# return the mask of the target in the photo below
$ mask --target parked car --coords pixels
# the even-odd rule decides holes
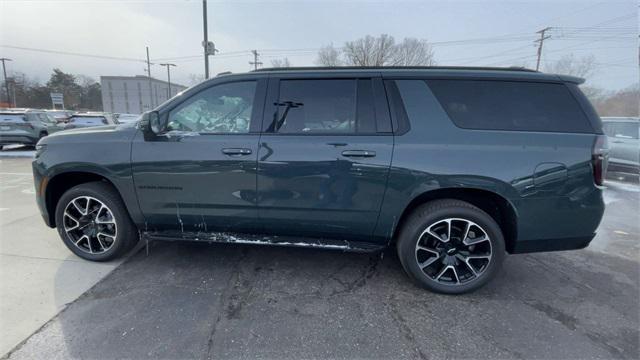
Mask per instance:
[[[6,109],[0,111],[0,150],[4,145],[13,144],[20,144],[33,146],[42,138],[52,133],[62,130],[55,120],[42,110],[30,109]]]
[[[76,113],[71,116],[67,122],[64,128],[66,129],[83,128],[90,127],[116,124],[115,120],[108,114],[100,113]]]
[[[122,113],[120,114],[115,114],[116,116],[116,120],[120,123],[127,123],[136,122],[140,119],[141,115],[139,114],[132,114]]]
[[[580,78],[513,69],[436,67],[430,68],[344,68],[275,69],[215,77],[191,88],[145,115],[138,124],[66,131],[41,140],[33,166],[37,202],[46,225],[56,227],[65,245],[78,256],[93,261],[111,260],[130,250],[141,236],[148,240],[181,240],[309,247],[368,252],[394,245],[406,273],[421,286],[441,293],[462,293],[478,288],[496,275],[506,254],[585,248],[591,242],[605,209],[601,186],[606,166],[607,146],[599,117],[579,88]]]
[[[74,113],[73,111],[67,110],[45,110],[47,114],[51,116],[55,119],[57,123],[66,123]]]
[[[637,175],[640,174],[640,118],[636,117],[602,117],[604,133],[608,136],[610,145],[609,164],[609,168],[613,171],[633,174]]]

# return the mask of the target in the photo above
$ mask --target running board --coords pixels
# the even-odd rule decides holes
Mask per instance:
[[[169,231],[159,232],[143,231],[141,235],[143,239],[151,240],[170,241],[187,241],[217,243],[226,243],[247,244],[277,246],[300,247],[340,250],[347,252],[353,252],[368,253],[383,250],[387,244],[379,244],[364,242],[315,238],[307,238],[299,237],[235,233],[213,232],[189,232]]]

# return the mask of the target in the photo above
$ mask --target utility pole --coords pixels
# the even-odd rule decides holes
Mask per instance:
[[[209,53],[208,36],[207,13],[207,0],[203,0],[203,31],[204,35],[203,46],[204,50],[205,72],[205,79],[209,79],[209,59],[208,57]]]
[[[249,64],[254,66],[254,70],[256,70],[258,69],[258,65],[262,65],[263,63],[259,61],[258,62],[259,53],[256,51],[258,50],[253,50],[251,51],[254,57],[254,61],[253,62],[249,62]]]
[[[0,62],[1,60],[2,62],[3,71],[5,88],[7,100],[8,105],[9,104],[11,104],[11,99],[9,89],[6,72],[5,62],[8,61],[12,61],[12,59],[6,58],[0,58]]]
[[[536,70],[537,71],[539,70],[542,52],[544,40],[548,39],[552,36],[549,35],[545,36],[545,33],[551,29],[551,27],[547,27],[537,32],[538,33],[540,34],[540,38],[534,42],[538,43],[537,57]]]
[[[165,63],[161,64],[158,65],[162,66],[165,66],[167,69],[168,87],[167,95],[168,95],[167,99],[170,99],[171,97],[171,88],[170,73],[170,69],[173,65],[174,68],[176,65],[171,63]]]
[[[147,45],[146,49],[147,63],[147,69],[149,90],[150,104],[150,110],[154,108],[153,96],[152,91],[152,84],[150,66],[151,65],[149,55],[149,48]]]

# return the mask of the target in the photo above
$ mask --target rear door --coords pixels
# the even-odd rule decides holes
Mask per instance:
[[[258,205],[260,222],[268,233],[297,236],[322,237],[350,240],[370,240],[380,209],[392,156],[393,140],[387,103],[381,80],[376,75],[366,74],[360,77],[314,78],[289,77],[271,78],[263,127],[258,156]]]

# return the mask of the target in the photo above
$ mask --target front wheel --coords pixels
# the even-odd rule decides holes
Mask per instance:
[[[56,207],[56,226],[61,237],[66,246],[74,253],[84,259],[94,261],[106,261],[114,259],[122,255],[136,244],[138,236],[135,226],[130,219],[126,208],[119,195],[113,187],[103,182],[92,182],[75,186],[63,194]]]
[[[494,277],[503,262],[505,254],[504,239],[500,227],[492,217],[480,209],[466,202],[458,200],[435,200],[419,207],[410,215],[400,232],[397,243],[398,255],[405,271],[420,285],[432,291],[448,294],[459,294],[473,291],[485,284]]]

